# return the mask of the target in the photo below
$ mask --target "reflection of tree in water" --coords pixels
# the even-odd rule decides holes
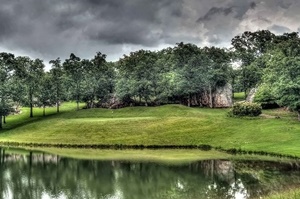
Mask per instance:
[[[265,194],[274,189],[279,190],[291,185],[300,185],[299,169],[293,164],[288,164],[269,162],[234,162],[222,160],[212,160],[204,161],[178,166],[162,165],[154,163],[146,163],[110,161],[80,160],[61,158],[55,155],[37,154],[31,154],[27,156],[21,155],[5,155],[1,149],[0,160],[0,198],[5,198],[9,193],[14,195],[12,198],[41,198],[45,193],[52,198],[58,198],[62,196],[66,198],[120,198],[124,199],[155,198],[159,199],[170,198],[213,198],[235,198],[238,194],[244,198],[258,197],[261,194]]]

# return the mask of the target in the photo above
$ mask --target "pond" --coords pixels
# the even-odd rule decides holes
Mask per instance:
[[[287,162],[264,161],[258,160],[205,160],[179,164],[152,162],[145,161],[87,160],[75,159],[63,157],[56,155],[38,152],[22,153],[14,153],[1,150],[0,167],[0,198],[11,199],[38,199],[42,198],[47,199],[52,198],[85,199],[161,199],[192,199],[203,198],[218,199],[222,198],[226,199],[233,198],[239,199],[254,198],[259,198],[274,191],[279,191],[300,186],[300,163],[295,161]]]

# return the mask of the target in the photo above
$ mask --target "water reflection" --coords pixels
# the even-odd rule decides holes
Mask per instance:
[[[64,158],[55,155],[31,153],[28,155],[12,154],[8,154],[1,150],[0,157],[0,198],[8,198],[21,199],[28,198],[32,199],[47,198],[60,198],[81,199],[85,198],[108,199],[139,199],[143,198],[148,199],[164,199],[169,198],[176,199],[187,198],[185,199],[206,198],[222,198],[226,199],[233,198],[257,198],[262,195],[266,194],[273,190],[280,190],[292,186],[300,186],[300,172],[297,163],[283,163],[254,161],[241,161],[213,160],[201,161],[183,165],[164,165],[155,163],[115,161],[80,160]]]

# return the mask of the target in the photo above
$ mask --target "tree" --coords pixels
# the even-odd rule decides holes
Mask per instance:
[[[205,77],[206,87],[208,87],[210,96],[210,105],[211,109],[213,106],[213,102],[212,92],[216,90],[219,87],[225,86],[229,81],[232,74],[231,68],[230,68],[229,64],[231,61],[231,53],[224,49],[213,47],[205,47],[203,50],[208,60],[206,63],[207,65],[205,70],[206,72]]]
[[[124,99],[126,98],[138,98],[139,104],[143,100],[146,106],[152,99],[155,95],[155,83],[157,72],[156,64],[157,56],[155,52],[148,51],[142,50],[138,50],[140,51],[130,53],[129,56],[124,55],[124,57],[118,61],[118,77],[119,81],[117,83],[117,92],[120,98]]]
[[[50,78],[53,84],[54,88],[53,92],[54,92],[56,106],[57,108],[57,114],[59,111],[59,109],[61,101],[65,91],[64,72],[62,67],[60,58],[55,59],[57,60],[52,60],[48,63],[52,64],[52,68],[50,71]]]
[[[64,70],[70,81],[70,88],[69,88],[73,96],[75,97],[77,105],[77,110],[79,110],[79,103],[81,99],[82,87],[82,83],[84,79],[84,72],[82,63],[80,61],[81,59],[74,54],[72,52],[69,59],[66,59],[63,65]]]
[[[81,60],[84,68],[84,89],[83,95],[84,93],[83,99],[86,103],[88,108],[94,107],[96,102],[105,102],[110,99],[112,92],[113,94],[114,88],[115,72],[113,66],[109,63],[106,62],[106,55],[101,53],[102,52],[97,52],[97,53],[92,60]]]
[[[38,59],[32,60],[28,57],[22,57],[22,56],[16,58],[15,69],[15,73],[19,80],[21,80],[21,84],[19,84],[20,88],[22,86],[26,91],[26,96],[24,100],[24,101],[30,108],[30,117],[33,117],[33,107],[36,102],[37,98],[37,94],[39,90],[40,82],[41,82],[44,71],[44,67],[45,67],[42,60]]]
[[[55,104],[57,104],[57,96],[55,91],[57,87],[55,86],[57,85],[53,84],[53,77],[49,74],[51,73],[45,73],[45,74],[40,82],[40,87],[38,95],[38,105],[42,107],[43,107],[43,116],[45,116],[46,115],[45,110],[46,106],[51,106]]]
[[[3,53],[0,53],[0,129],[2,129],[2,116],[3,118],[3,122],[6,123],[5,118],[9,113],[12,108],[12,102],[11,104],[12,98],[11,87],[12,83],[13,69],[12,65],[14,60],[14,55],[9,53]]]
[[[191,44],[185,44],[181,42],[173,49],[173,58],[174,67],[173,67],[175,83],[174,87],[175,95],[182,96],[179,98],[187,99],[187,106],[191,106],[192,97],[202,92],[205,88],[206,77],[208,58],[203,52],[202,50],[195,45]]]
[[[265,84],[267,84],[271,90],[272,96],[274,96],[278,104],[283,106],[287,106],[298,113],[298,118],[300,121],[300,39],[297,33],[291,34],[285,34],[279,37],[276,43],[266,56],[268,59],[268,66],[265,70],[263,79]]]
[[[275,35],[267,30],[259,30],[261,31],[252,32],[248,31],[244,32],[241,36],[235,36],[231,41],[234,51],[235,59],[241,61],[241,74],[240,81],[242,82],[243,88],[246,96],[248,91],[248,90],[256,86],[260,82],[262,74],[262,70],[264,69],[266,65],[260,57],[264,55],[272,45],[275,39]]]

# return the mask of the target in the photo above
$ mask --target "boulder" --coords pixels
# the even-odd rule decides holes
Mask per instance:
[[[253,103],[254,101],[255,94],[257,93],[258,89],[259,88],[252,88],[247,96],[246,101],[247,102]]]
[[[232,92],[232,88],[231,84],[228,84],[228,83],[222,87],[217,88],[215,92],[213,94],[213,107],[219,108],[223,108],[230,107],[233,105]]]

